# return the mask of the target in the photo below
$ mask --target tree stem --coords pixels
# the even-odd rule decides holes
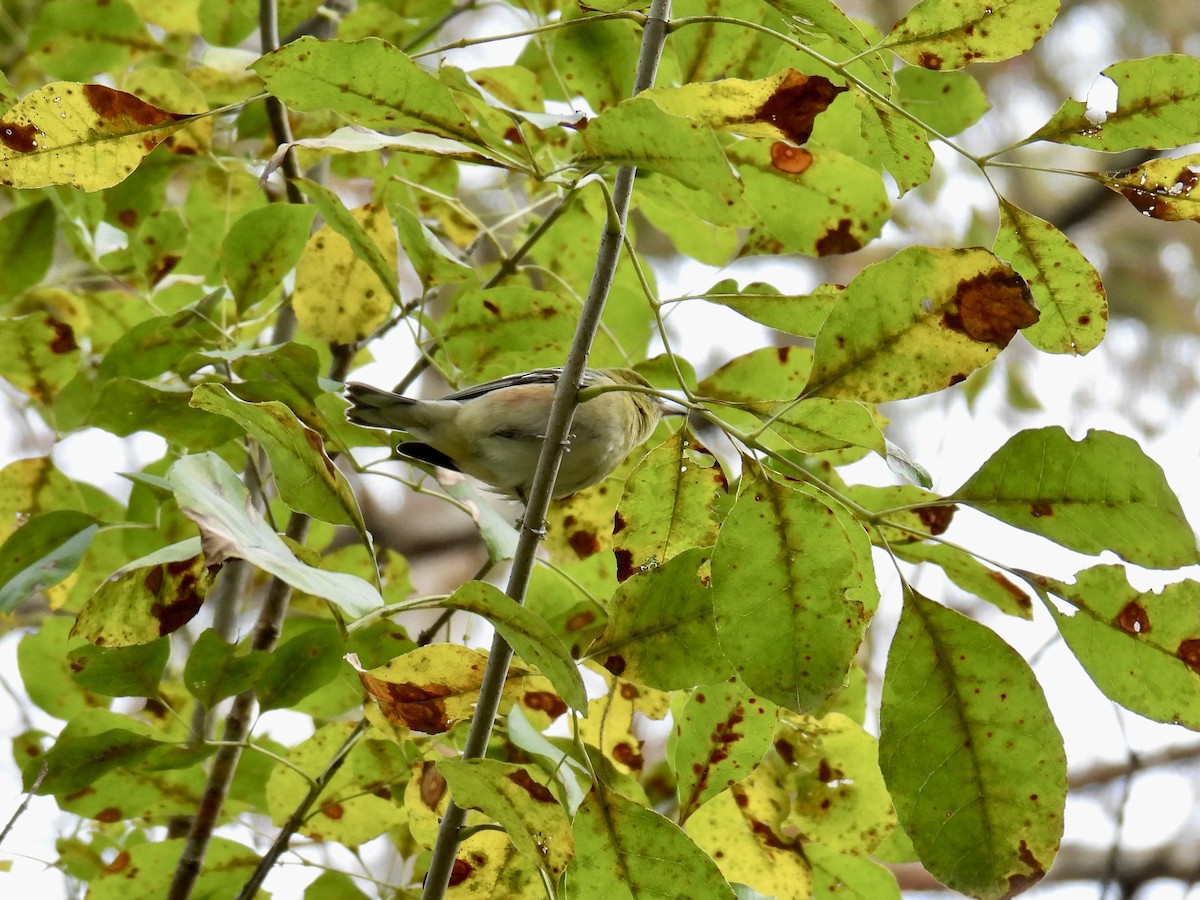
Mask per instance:
[[[619,259],[636,170],[634,166],[621,166],[616,173],[609,218],[601,235],[593,276],[567,359],[558,382],[536,474],[529,493],[519,541],[506,592],[516,603],[523,603],[577,401],[579,387]],[[462,759],[480,758],[485,753],[514,651],[497,633],[493,642],[480,689],[480,694],[462,754]],[[444,897],[453,868],[466,813],[451,797],[439,828],[422,895],[423,900],[440,900]],[[671,0],[654,0],[645,23],[633,94],[652,86],[664,45]]]

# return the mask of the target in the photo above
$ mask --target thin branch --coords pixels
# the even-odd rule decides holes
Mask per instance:
[[[291,838],[303,823],[308,814],[358,741],[370,726],[364,717],[355,727],[327,764],[324,771],[312,782],[306,795],[282,827],[268,851],[261,857],[254,871],[237,896],[237,900],[249,900],[256,896],[265,879],[280,857],[288,848]]]
[[[619,259],[636,170],[633,166],[620,166],[616,175],[609,217],[599,243],[596,266],[571,347],[558,382],[535,478],[532,483],[507,589],[508,597],[521,604],[524,600],[557,475],[577,403],[579,387]],[[513,653],[512,649],[498,634],[494,639],[481,685],[479,698],[462,754],[462,759],[481,758],[491,733]],[[441,900],[445,895],[460,841],[460,831],[465,821],[465,812],[451,797],[440,825],[422,895],[425,900]],[[645,22],[633,94],[652,86],[666,37],[671,0],[654,0]]]

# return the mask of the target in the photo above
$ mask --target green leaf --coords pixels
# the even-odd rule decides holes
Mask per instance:
[[[490,622],[524,661],[534,666],[547,678],[562,697],[572,708],[582,710],[587,706],[586,690],[577,666],[562,642],[549,625],[536,614],[515,602],[493,585],[477,581],[468,581],[443,603],[450,608],[470,611],[482,616]]]
[[[182,359],[189,353],[219,345],[225,337],[222,332],[202,315],[191,309],[185,309],[173,315],[157,316],[136,324],[116,340],[101,362],[96,376],[101,380],[123,377],[148,380],[167,372],[177,370]]]
[[[568,350],[578,316],[576,305],[560,295],[518,287],[502,287],[484,291],[468,292],[457,297],[442,323],[444,338],[441,349],[451,364],[461,372],[464,383],[477,383],[532,368],[561,364]]]
[[[43,758],[48,773],[36,792],[41,795],[54,794],[70,794],[85,788],[102,775],[116,768],[131,765],[143,759],[162,743],[149,737],[122,729],[112,729],[93,735],[78,735],[70,722]]]
[[[812,372],[804,395],[882,402],[929,393],[964,380],[970,372],[989,363],[1020,329],[1038,321],[1027,284],[1010,268],[984,249],[943,249],[912,247],[861,271],[842,294],[817,335]]]
[[[681,430],[645,455],[627,478],[613,527],[613,548],[617,562],[617,577],[620,582],[636,573],[659,566],[690,548],[712,546],[720,526],[716,506],[728,493],[728,481],[718,459],[699,442]]]
[[[747,139],[729,147],[726,154],[736,166],[744,184],[743,200],[753,209],[760,223],[745,253],[764,252],[772,254],[788,251],[820,256],[842,254],[858,250],[877,236],[888,216],[889,202],[880,173],[840,152],[811,143],[807,149],[761,139]]]
[[[22,635],[17,646],[17,661],[19,674],[29,700],[38,707],[58,719],[70,722],[90,708],[108,705],[108,700],[84,689],[75,679],[68,657],[69,650],[78,645],[79,641],[70,638],[71,618],[63,616],[50,616],[43,620],[36,631],[29,631]]]
[[[1156,721],[1180,724],[1193,730],[1200,730],[1200,584],[1191,579],[1167,585],[1159,592],[1141,592],[1129,585],[1123,567],[1098,566],[1079,572],[1073,585],[1047,579],[1044,587],[1076,608],[1070,616],[1047,604],[1065,641],[1094,681],[1109,698],[1131,710]]]
[[[132,845],[121,859],[127,863],[122,867],[106,867],[89,887],[89,900],[129,900],[131,896],[162,897],[169,895],[174,870],[186,843],[185,839],[170,839]],[[219,836],[212,838],[206,852],[204,868],[195,883],[194,895],[198,897],[234,897],[251,876],[259,859],[257,852],[243,844]]]
[[[283,643],[272,652],[269,663],[255,683],[255,688],[262,710],[289,708],[334,679],[342,668],[345,645],[336,628],[319,623]]]
[[[1033,346],[1046,352],[1086,354],[1100,343],[1106,331],[1108,308],[1105,291],[1099,273],[1068,238],[1052,224],[1000,199],[1000,225],[994,248],[996,254],[1007,261],[1029,284],[1040,311],[1040,320],[1024,330],[1023,334]]]
[[[0,360],[0,375],[14,387],[42,404],[49,404],[61,390],[78,372],[81,355],[72,326],[47,313],[0,319],[0,343],[8,349]]]
[[[318,569],[302,563],[249,502],[248,493],[228,464],[212,453],[184,456],[173,465],[167,476],[182,511],[200,526],[206,557],[211,560],[222,560],[231,557],[241,558],[298,589],[332,602],[354,619],[384,604],[374,587],[357,577]]]
[[[30,29],[26,45],[30,62],[36,67],[54,77],[80,82],[101,73],[115,72],[128,66],[133,60],[157,47],[138,14],[126,0],[55,0],[38,5],[39,14]]]
[[[929,142],[930,137],[924,127],[895,112],[892,107],[869,96],[865,101],[861,101],[863,138],[881,155],[885,167],[895,180],[900,196],[928,181],[934,164],[934,154]]]
[[[594,788],[579,809],[574,820],[575,856],[566,873],[567,895],[580,900],[622,900],[648,896],[675,896],[681,893],[681,874],[686,872],[686,895],[693,900],[733,900],[733,893],[711,858],[691,841],[676,825],[654,811],[601,788]]]
[[[893,29],[883,44],[907,62],[928,69],[957,69],[974,62],[998,62],[1024,53],[1045,35],[1059,12],[1060,0],[921,0]]]
[[[46,198],[11,211],[0,220],[0,297],[5,299],[15,297],[42,281],[49,269],[54,253],[56,223],[57,218],[53,204]]]
[[[672,768],[676,775],[681,823],[706,802],[741,780],[762,760],[772,742],[777,707],[734,678],[696,688],[675,718],[675,727],[668,750]]]
[[[83,637],[97,646],[120,647],[150,643],[179,629],[197,614],[216,576],[193,543],[164,548],[169,559],[164,560],[162,551],[129,563],[100,585],[85,603],[78,616],[72,634]]]
[[[878,600],[868,539],[862,528],[842,509],[829,506],[820,496],[801,488],[761,479],[746,488],[723,523],[712,558],[713,609],[718,637],[725,653],[747,685],[785,708],[801,711],[816,708],[843,686],[850,666]]]
[[[247,403],[237,398],[224,385],[209,383],[195,387],[190,405],[230,418],[257,439],[270,458],[273,476],[281,499],[292,509],[333,524],[352,526],[368,541],[366,526],[354,495],[345,477],[334,465],[326,453],[321,436],[301,422],[289,408],[281,402]]]
[[[549,776],[536,768],[488,759],[440,760],[437,768],[448,784],[454,801],[459,807],[478,810],[501,825],[516,848],[555,879],[564,872],[574,853],[574,839],[566,811],[545,782]],[[556,785],[551,777],[548,784]]]
[[[155,432],[177,446],[200,450],[217,447],[245,433],[229,419],[189,406],[191,390],[185,387],[160,386],[125,377],[117,377],[104,383],[85,422],[122,437],[141,431]]]
[[[10,612],[39,592],[60,583],[76,569],[100,526],[92,516],[73,510],[56,510],[32,517],[0,546],[0,613]]]
[[[1188,154],[1181,157],[1153,159],[1125,171],[1101,176],[1105,186],[1121,194],[1145,216],[1164,221],[1200,220],[1200,194],[1197,190],[1197,174],[1200,170],[1200,154]]]
[[[221,270],[236,302],[239,312],[243,312],[281,286],[284,276],[295,267],[307,241],[315,213],[313,206],[287,203],[274,203],[262,208],[251,210],[234,222],[226,234],[221,246]]]
[[[188,655],[183,674],[184,683],[190,693],[210,709],[222,700],[251,688],[271,662],[271,655],[260,651],[251,651],[239,655],[237,645],[227,643],[212,629],[206,629],[197,638]]]
[[[788,403],[759,404],[754,411],[766,426],[781,437],[788,445],[804,453],[816,453],[848,447],[864,447],[886,456],[887,448],[882,430],[872,408],[857,401],[814,397]]]
[[[1093,429],[1080,441],[1073,441],[1060,426],[1019,432],[997,451],[949,500],[971,506],[1002,521],[1084,553],[1098,554],[1108,549],[1127,561],[1153,568],[1175,568],[1200,561],[1194,534],[1159,465],[1145,455],[1134,439]]]
[[[761,402],[770,400],[791,401],[800,395],[810,376],[812,364],[812,352],[806,348],[797,346],[761,347],[734,358],[700,382],[698,389],[701,395],[736,404]]]
[[[772,285],[760,282],[752,283],[740,290],[731,278],[717,283],[702,295],[705,300],[725,306],[756,322],[786,333],[809,337],[815,336],[844,288],[837,285],[821,285],[808,295],[785,295]]]
[[[464,261],[452,253],[434,233],[412,212],[398,203],[389,202],[388,207],[397,227],[400,242],[423,287],[427,290],[438,285],[468,283],[473,287],[478,283],[478,274]]]
[[[610,109],[591,121],[584,134],[590,157],[612,163],[632,165],[668,176],[693,189],[710,191],[726,201],[740,196],[741,189],[711,128],[702,121],[694,121],[682,115],[671,115],[653,102],[639,98]]]
[[[97,84],[56,82],[29,93],[4,116],[6,138],[0,142],[0,182],[17,188],[35,188],[58,184],[71,185],[86,191],[97,191],[122,182],[158,144],[186,124],[188,117],[151,106],[130,94]]]
[[[587,654],[614,674],[626,680],[663,690],[683,689],[698,684],[710,684],[732,673],[718,642],[713,620],[713,595],[700,571],[707,560],[708,551],[695,548],[683,552],[661,565],[650,567],[622,583],[608,603],[609,620],[604,631]]]
[[[880,717],[880,764],[900,820],[926,868],[948,887],[984,900],[1007,898],[1039,881],[1051,865],[1062,835],[1066,785],[1066,761],[1062,742],[1041,689],[1026,662],[991,630],[908,590],[886,669]]]
[[[943,136],[956,135],[980,119],[992,107],[984,91],[974,76],[962,71],[937,71],[906,65],[896,72],[896,81],[899,93],[896,99],[902,108],[913,114],[926,126]]]
[[[925,542],[899,545],[893,544],[890,548],[896,557],[911,563],[927,563],[938,566],[956,586],[970,595],[985,600],[1007,614],[1030,620],[1033,616],[1032,602],[1028,594],[1005,575],[988,567],[965,551],[950,545]]]
[[[251,67],[261,76],[269,91],[290,107],[304,112],[330,108],[354,123],[371,128],[426,131],[468,141],[478,139],[473,126],[456,104],[452,92],[395,47],[374,37],[354,42],[322,41],[307,35],[259,59]]]
[[[84,688],[106,696],[157,698],[159,684],[170,654],[170,641],[164,637],[146,644],[127,647],[103,648],[87,644],[72,651],[69,655],[76,680]]]
[[[859,856],[840,853],[823,844],[814,842],[805,846],[805,851],[813,870],[813,896],[841,900],[901,900],[901,893],[894,874],[887,868],[873,861]]]
[[[1068,99],[1042,128],[1029,137],[1026,141],[1043,140],[1080,146],[1107,152],[1117,152],[1132,149],[1169,149],[1200,140],[1200,59],[1184,54],[1167,54],[1140,59],[1124,60],[1105,68],[1102,74],[1118,86],[1116,109],[1107,113],[1090,113],[1086,103]]]

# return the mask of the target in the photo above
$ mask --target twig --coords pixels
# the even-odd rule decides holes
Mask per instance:
[[[521,533],[506,592],[517,604],[524,601],[557,474],[577,402],[577,392],[618,262],[636,170],[633,166],[621,166],[617,171],[608,219],[598,247],[596,267],[567,359],[557,385],[543,447],[526,506]],[[481,758],[491,733],[513,653],[512,648],[497,634],[493,642],[480,689],[480,694],[462,754],[463,759]],[[466,812],[451,797],[439,828],[423,890],[423,900],[440,900],[444,897],[455,860]],[[654,0],[645,23],[633,93],[638,93],[652,85],[665,40],[671,0]]]
[[[255,897],[267,875],[288,847],[291,838],[303,823],[308,814],[358,741],[370,726],[366,719],[361,719],[327,764],[325,770],[312,782],[305,797],[284,824],[271,846],[261,858],[253,873],[237,896],[236,900],[250,900]]]
[[[26,810],[32,798],[36,793],[42,782],[48,773],[48,765],[43,762],[35,779],[22,801],[0,833],[0,846],[2,844],[18,820]]]

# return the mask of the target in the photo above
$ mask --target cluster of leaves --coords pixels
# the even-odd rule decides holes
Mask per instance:
[[[67,724],[57,737],[31,730],[12,742],[30,785],[85,821],[53,862],[97,897],[165,895],[185,842],[151,830],[195,815],[213,790],[211,716],[233,696],[312,717],[313,737],[289,748],[249,729],[217,805],[225,822],[258,813],[316,840],[353,847],[386,834],[419,882],[450,794],[471,815],[459,852],[449,891],[458,896],[661,894],[715,897],[899,896],[886,862],[918,859],[949,887],[979,898],[1009,896],[1043,877],[1060,842],[1066,783],[1062,742],[1030,667],[990,629],[908,589],[884,679],[879,740],[865,730],[865,680],[854,659],[879,601],[872,552],[940,568],[963,589],[1026,619],[1040,601],[1101,691],[1143,716],[1200,729],[1200,585],[1183,581],[1155,595],[1131,589],[1121,565],[1090,567],[1069,584],[987,563],[943,536],[961,504],[1075,550],[1165,570],[1197,562],[1196,540],[1158,466],[1129,438],[1094,431],[1078,442],[1057,427],[1019,433],[946,496],[886,438],[876,404],[947,389],[989,363],[1018,333],[1045,353],[1088,353],[1103,337],[1107,314],[1098,273],[1058,229],[998,196],[999,227],[993,248],[912,248],[801,297],[769,285],[720,282],[700,296],[661,298],[633,233],[614,275],[592,364],[634,365],[730,438],[741,458],[721,460],[675,423],[611,481],[556,505],[525,607],[476,580],[447,597],[411,599],[403,559],[374,549],[352,491],[331,457],[383,440],[342,420],[339,383],[384,332],[408,327],[426,360],[456,384],[563,362],[610,213],[605,182],[617,166],[637,166],[634,208],[681,253],[713,266],[754,255],[847,253],[870,243],[889,219],[890,199],[929,180],[937,140],[973,159],[951,139],[988,109],[965,65],[1024,54],[1051,28],[1058,0],[923,1],[885,35],[826,0],[675,2],[656,87],[630,99],[647,19],[636,3],[543,4],[512,63],[468,69],[428,64],[440,51],[494,41],[471,4],[363,2],[340,22],[336,41],[302,37],[262,56],[237,49],[257,27],[252,3],[54,0],[16,5],[28,50],[0,85],[0,177],[8,210],[0,220],[1,374],[58,441],[87,430],[160,436],[165,456],[134,473],[127,504],[61,473],[48,453],[0,470],[0,608],[21,628],[20,669],[31,702]],[[1199,142],[1200,60],[1165,55],[1110,66],[1119,99],[1105,119],[1071,99],[1029,138],[1111,151]],[[486,653],[409,637],[394,615],[433,606],[487,617],[519,654],[501,694],[502,727],[483,758],[456,759],[482,680]],[[721,304],[790,338],[731,360],[701,381],[679,356],[643,357],[669,303],[680,322],[694,303]],[[1195,219],[1196,159],[1181,156],[1115,175],[1088,172],[1158,219]],[[229,839],[211,840],[200,885],[210,895],[232,896],[260,865],[260,853]],[[837,467],[871,453],[886,457],[908,482],[885,488],[846,484]],[[664,763],[647,768],[636,722],[672,716]],[[284,158],[285,148],[322,177],[291,177],[287,198],[259,176]],[[310,895],[360,896],[348,874],[327,872]],[[315,0],[290,0],[278,9],[285,33],[316,12]],[[274,101],[291,112],[288,145],[264,110]],[[473,36],[438,49],[436,35],[453,19]],[[252,635],[237,641],[238,612],[262,608]],[[483,519],[493,556],[505,555],[504,527]],[[213,628],[183,627],[208,606]],[[589,699],[580,668],[604,679]]]

